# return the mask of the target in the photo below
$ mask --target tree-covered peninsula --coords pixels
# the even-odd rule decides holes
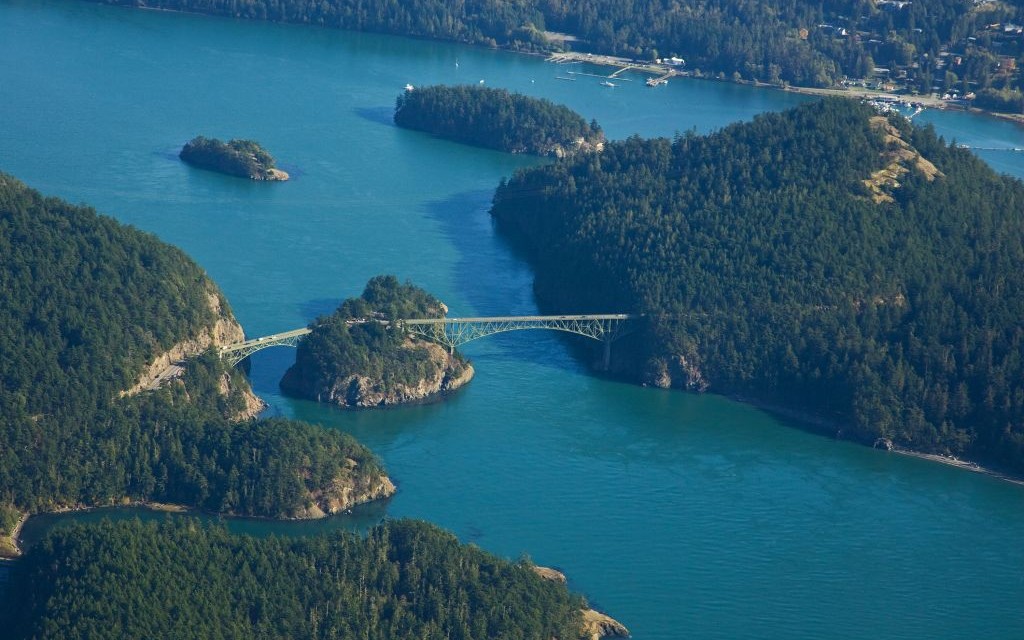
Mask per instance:
[[[126,638],[299,638],[344,640],[449,639],[581,639],[583,599],[568,592],[564,585],[538,577],[529,563],[501,560],[426,523],[402,520],[382,523],[364,537],[345,532],[325,536],[259,539],[229,534],[223,527],[205,525],[188,518],[175,518],[161,524],[126,521],[53,529],[14,567],[0,611],[8,610],[5,638],[117,639]]]
[[[1024,292],[1024,184],[996,174],[976,156],[897,116],[881,117],[866,105],[828,99],[779,114],[766,114],[706,136],[680,135],[673,140],[633,138],[609,144],[602,154],[520,171],[496,190],[492,212],[501,230],[525,248],[536,271],[535,289],[549,312],[618,309],[646,313],[647,329],[617,349],[620,371],[648,384],[716,390],[813,415],[833,423],[844,437],[979,459],[1024,472]]]
[[[252,421],[260,407],[241,372],[228,368],[212,351],[217,345],[242,340],[243,334],[221,294],[205,273],[180,250],[86,208],[47,197],[0,173],[0,288],[5,294],[0,310],[0,507],[0,527],[9,535],[20,515],[91,506],[140,502],[176,503],[219,513],[276,517],[313,517],[387,494],[394,490],[373,454],[340,432],[284,420]],[[154,372],[170,361],[182,361],[185,376],[153,389]],[[0,550],[15,553],[10,540]]]
[[[275,160],[264,148],[254,141],[235,139],[225,142],[218,139],[199,136],[185,144],[178,156],[184,161],[198,167],[230,175],[261,181],[283,181],[289,179],[289,175],[275,167]]]
[[[299,343],[295,364],[286,371],[280,386],[287,394],[349,408],[375,407],[422,401],[453,392],[468,382],[473,377],[473,367],[459,354],[449,352],[437,344],[412,337],[396,320],[443,317],[447,309],[439,300],[414,285],[401,283],[393,276],[376,276],[369,281],[361,297],[346,299],[331,316],[317,318],[310,326],[311,332]]]
[[[243,337],[224,299],[200,268],[179,250],[85,208],[42,196],[9,176],[0,177],[0,330],[0,556],[20,555],[13,535],[27,514],[102,505],[173,503],[225,514],[315,518],[394,491],[374,455],[346,434],[284,419],[252,420],[256,406],[243,376],[220,361],[215,347]],[[135,522],[80,524],[55,529],[12,564],[0,608],[0,628],[11,638],[228,637],[423,638],[578,638],[585,624],[582,599],[535,575],[532,566],[497,559],[425,523],[387,522],[363,537],[351,534],[297,539],[251,539],[186,518],[158,525]],[[395,318],[439,311],[439,302],[385,278],[368,287],[367,303],[352,301],[345,309],[372,317],[369,301]],[[153,363],[182,359],[183,377],[153,387]]]
[[[524,153],[543,156],[563,157],[598,150],[603,146],[604,136],[596,122],[589,123],[581,116],[564,105],[558,105],[546,99],[534,98],[502,89],[487,88],[477,85],[444,86],[440,85],[407,90],[397,98],[394,119],[398,126],[426,132],[458,142],[513,153]]]

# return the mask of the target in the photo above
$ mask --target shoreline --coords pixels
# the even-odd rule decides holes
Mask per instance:
[[[880,447],[872,446],[866,441],[848,439],[844,438],[844,424],[823,416],[798,409],[791,408],[743,395],[722,393],[722,397],[751,406],[783,419],[797,423],[793,426],[824,436],[830,433],[835,440],[844,440],[878,451]],[[911,449],[896,445],[889,449],[881,449],[885,453],[889,453],[926,460],[980,474],[1024,487],[1024,474],[1013,474],[969,460]]]
[[[321,28],[359,33],[369,33],[440,42],[445,42],[478,48],[483,48],[536,57],[542,57],[546,60],[556,62],[561,58],[564,62],[576,57],[578,61],[603,66],[623,67],[665,78],[680,77],[693,79],[722,81],[807,95],[832,95],[854,99],[866,99],[884,97],[891,97],[921,104],[927,107],[943,110],[958,110],[1011,122],[1024,126],[1024,113],[1018,114],[989,111],[972,106],[951,104],[932,93],[926,96],[905,94],[865,89],[800,87],[793,85],[774,84],[757,80],[734,80],[728,77],[718,78],[703,74],[698,76],[675,65],[668,65],[650,61],[639,61],[606,54],[590,54],[572,51],[533,51],[517,50],[507,46],[488,47],[481,44],[457,40],[390,32],[344,29],[321,26]],[[216,17],[236,20],[259,21],[254,19],[234,17],[207,12],[139,6],[135,9]]]
[[[874,90],[865,88],[831,87],[824,88],[777,84],[757,80],[733,79],[728,77],[718,78],[706,74],[696,75],[675,65],[637,61],[610,55],[567,52],[538,53],[534,52],[517,52],[525,55],[544,56],[546,61],[558,64],[581,62],[597,66],[618,68],[622,71],[637,71],[669,79],[674,77],[701,80],[711,80],[805,95],[841,97],[864,100],[884,98],[920,104],[925,107],[939,110],[960,111],[1016,123],[1024,127],[1024,114],[995,112],[943,99],[934,94],[920,95]]]
[[[20,533],[24,525],[30,517],[29,513],[23,512],[9,536],[6,536],[12,546],[13,556],[0,556],[0,563],[12,561],[22,556],[24,552],[19,544]]]
[[[581,618],[581,634],[590,640],[598,640],[602,638],[621,637],[631,637],[629,630],[620,622],[609,615],[592,608],[587,604],[580,610]],[[567,578],[565,574],[553,568],[536,565],[532,565],[531,568],[535,574],[543,580],[567,586]]]
[[[0,562],[18,560],[25,552],[20,543],[20,535],[24,525],[29,519],[38,516],[83,513],[100,510],[143,509],[159,513],[182,515],[201,515],[215,518],[275,522],[303,522],[321,520],[331,517],[351,514],[353,508],[379,501],[391,499],[396,491],[388,495],[352,505],[345,510],[337,513],[324,513],[319,516],[278,518],[267,516],[231,514],[206,510],[181,504],[146,501],[131,501],[90,506],[78,505],[71,507],[65,506],[35,513],[23,513],[10,538],[17,554],[11,558],[0,557]]]
[[[757,409],[786,422],[781,426],[798,429],[820,436],[848,442],[867,448],[878,450],[871,441],[847,437],[845,432],[848,424],[837,417],[832,418],[795,407],[790,407],[755,396],[742,393],[710,390],[699,392],[678,387],[659,387],[641,382],[637,377],[621,372],[609,372],[601,371],[580,356],[574,349],[570,348],[573,359],[585,365],[588,375],[636,386],[661,390],[668,393],[710,394]],[[983,465],[979,462],[911,449],[895,445],[890,449],[882,449],[883,452],[918,458],[974,472],[1024,487],[1024,472],[1018,474]]]
[[[928,453],[898,447],[894,447],[891,452],[900,455],[927,460],[992,477],[996,479],[1018,485],[1024,486],[1024,476],[1018,476],[1001,472],[990,467],[986,467],[975,462],[961,459],[954,457]]]
[[[944,110],[971,111],[971,109],[963,105],[955,104],[932,95],[927,96],[903,94],[890,91],[881,91],[862,88],[824,88],[789,86],[780,86],[762,83],[756,86],[766,87],[797,94],[842,97],[853,99],[877,99],[882,98],[899,100],[917,103],[929,108]],[[990,115],[991,113],[980,109],[974,109],[976,113]]]

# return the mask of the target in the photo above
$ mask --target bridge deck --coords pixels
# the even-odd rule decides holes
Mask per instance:
[[[399,325],[408,327],[411,333],[444,345],[452,349],[466,342],[497,333],[520,329],[550,329],[571,332],[597,340],[610,341],[622,334],[623,323],[641,317],[633,314],[586,314],[582,315],[532,316],[511,316],[405,319],[394,322]],[[221,346],[220,354],[234,364],[262,349],[274,346],[297,346],[300,338],[312,332],[306,327]],[[349,326],[371,322],[391,323],[385,320],[371,320],[360,318],[345,321]]]
[[[286,340],[292,338],[300,337],[312,333],[309,328],[304,327],[299,329],[292,330],[268,336],[265,336],[227,345],[222,346],[220,350],[225,351],[239,349],[245,347],[258,345],[265,342]]]
[[[398,321],[407,325],[477,323],[500,322],[540,322],[566,320],[570,321],[575,320],[585,321],[590,320],[625,320],[636,319],[641,316],[629,314],[592,314],[586,315],[531,316],[505,316],[483,317],[441,318],[407,319]]]

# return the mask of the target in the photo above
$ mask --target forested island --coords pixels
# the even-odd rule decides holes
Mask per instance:
[[[364,537],[345,532],[326,536],[260,539],[230,534],[221,526],[205,525],[187,518],[176,518],[161,524],[126,521],[55,529],[14,567],[1,610],[9,614],[4,628],[12,638],[116,639],[127,638],[329,638],[339,640],[393,640],[402,638],[457,639],[501,638],[529,640],[555,638],[582,639],[584,599],[569,593],[563,585],[537,577],[530,563],[501,560],[428,524],[405,520],[382,523]]]
[[[581,116],[564,105],[558,105],[546,99],[533,98],[517,93],[475,85],[446,86],[440,85],[407,90],[397,98],[394,119],[397,126],[427,132],[453,141],[511,153],[524,153],[542,156],[563,157],[600,150],[603,146],[605,136],[596,122],[589,123]]]
[[[550,51],[570,46],[576,50],[647,60],[680,56],[695,75],[805,86],[832,86],[849,78],[878,88],[897,87],[924,94],[950,92],[963,96],[978,95],[980,107],[1006,109],[1021,105],[1021,70],[1024,66],[1024,4],[967,0],[935,0],[928,2],[830,0],[824,3],[799,0],[782,4],[768,0],[653,0],[585,0],[571,3],[565,0],[474,0],[464,3],[422,0],[413,3],[390,0],[369,5],[355,0],[317,2],[253,0],[103,0],[117,4],[415,36],[527,51]]]
[[[1024,290],[1024,183],[995,173],[981,159],[898,116],[882,117],[867,106],[834,98],[754,119],[706,136],[680,135],[673,140],[633,138],[608,144],[599,155],[519,171],[496,191],[492,212],[500,230],[525,250],[536,272],[535,289],[548,313],[578,313],[613,308],[646,314],[646,330],[617,344],[619,372],[645,384],[711,390],[791,410],[832,425],[832,433],[867,443],[973,458],[1024,473],[1024,327],[1024,298],[1015,293]]]
[[[0,279],[5,297],[0,309],[0,449],[0,523],[8,533],[21,514],[140,502],[174,503],[218,513],[282,518],[315,517],[386,495],[394,490],[374,455],[348,435],[287,420],[253,421],[260,407],[241,372],[227,367],[212,351],[217,345],[242,340],[242,332],[216,285],[183,253],[148,234],[122,225],[90,209],[43,196],[9,176],[0,174]],[[154,363],[183,360],[184,377],[148,390]]]
[[[276,168],[274,158],[255,141],[236,139],[225,142],[218,139],[199,136],[185,144],[179,155],[182,160],[197,167],[235,176],[261,181],[284,181],[290,179],[287,173]]]
[[[348,408],[377,407],[436,399],[457,390],[473,377],[473,367],[457,352],[451,353],[435,343],[411,337],[395,320],[443,317],[448,310],[441,302],[423,290],[409,283],[402,284],[393,276],[376,276],[368,282],[361,297],[346,299],[331,316],[317,318],[310,326],[311,332],[299,343],[295,364],[288,369],[281,382],[281,389],[291,395]]]

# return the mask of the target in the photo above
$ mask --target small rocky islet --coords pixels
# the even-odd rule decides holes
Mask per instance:
[[[197,136],[183,146],[179,156],[183,161],[197,167],[239,177],[247,178],[258,181],[285,181],[289,179],[289,174],[276,168],[274,158],[258,143],[251,140],[235,139],[225,142],[218,139]]]
[[[411,336],[393,321],[401,319],[443,317],[448,307],[427,292],[409,283],[401,284],[395,276],[377,276],[368,282],[362,296],[345,300],[332,315],[319,318],[310,325],[312,332],[299,344],[295,363],[286,372],[279,385],[286,394],[346,408],[367,408],[426,402],[437,400],[465,385],[474,375],[473,367],[457,352],[450,352],[437,344]]]

